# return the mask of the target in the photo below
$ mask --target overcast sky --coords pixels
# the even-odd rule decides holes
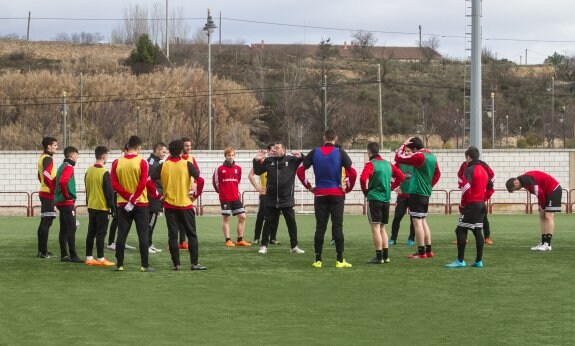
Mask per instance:
[[[219,17],[221,12],[221,35],[223,41],[242,41],[248,43],[264,41],[270,43],[296,43],[317,44],[323,38],[331,38],[334,44],[349,43],[351,30],[373,30],[378,45],[393,46],[413,46],[418,39],[418,26],[422,25],[423,39],[429,38],[431,34],[440,35],[439,53],[450,57],[463,58],[466,54],[465,30],[469,19],[465,17],[467,5],[471,3],[464,0],[220,0],[207,1],[169,0],[169,8],[183,8],[182,16],[188,19],[189,26],[195,31],[202,28],[205,22],[207,7],[211,8],[216,25],[220,26]],[[487,47],[500,58],[506,58],[517,63],[524,61],[525,49],[528,49],[528,64],[540,63],[555,51],[562,54],[575,55],[575,0],[484,0],[482,21],[483,33],[483,47]],[[32,15],[30,40],[51,40],[57,33],[98,32],[109,38],[112,28],[118,21],[102,20],[80,20],[46,19],[42,18],[121,19],[125,8],[131,3],[149,7],[158,2],[164,4],[166,0],[49,0],[1,0],[0,5],[0,36],[15,33],[25,36],[27,20],[10,18],[25,18],[30,10]],[[248,22],[250,21],[283,24],[279,25]],[[219,31],[214,34],[217,42]]]

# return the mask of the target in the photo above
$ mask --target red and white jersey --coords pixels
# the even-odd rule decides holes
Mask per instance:
[[[528,171],[522,175],[517,177],[522,186],[531,193],[537,196],[538,200],[538,204],[541,206],[545,206],[547,201],[547,197],[559,186],[559,182],[554,178],[548,174],[544,172],[540,171]]]
[[[229,202],[241,200],[241,196],[239,190],[239,185],[242,173],[242,168],[234,163],[230,164],[224,160],[224,164],[220,165],[213,174],[212,181],[215,191],[219,193],[219,198],[220,202]]]

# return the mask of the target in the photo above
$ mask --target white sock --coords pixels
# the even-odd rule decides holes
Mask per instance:
[[[106,259],[103,257],[101,258],[96,259],[101,262],[102,262]]]
[[[93,256],[88,256],[87,255],[86,260],[93,260],[94,259]]]

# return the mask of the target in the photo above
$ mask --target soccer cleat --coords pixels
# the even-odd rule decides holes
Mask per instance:
[[[228,247],[233,247],[237,246],[230,240],[228,240],[225,242],[225,246]]]
[[[194,271],[205,270],[209,269],[207,267],[202,265],[198,263],[199,264],[192,264],[191,266],[191,270]]]
[[[531,250],[538,251],[551,251],[552,249],[552,247],[547,243],[543,243],[531,248]]]
[[[479,261],[474,263],[470,266],[472,267],[479,268],[483,268],[483,262],[481,261]]]
[[[389,240],[388,241],[388,245],[396,245],[396,241],[391,239]]]
[[[186,250],[188,249],[188,245],[187,242],[183,242],[179,244],[178,247],[181,250]]]
[[[485,238],[485,244],[492,245],[493,243],[492,239],[490,238]]]
[[[456,260],[455,260],[451,263],[445,265],[446,268],[464,268],[466,265],[465,261],[460,262],[457,258]]]
[[[95,266],[99,265],[99,261],[95,259],[86,259],[85,264],[88,266]]]
[[[140,270],[142,272],[155,272],[155,269],[150,266],[146,267],[141,267]]]
[[[312,263],[312,267],[317,268],[321,268],[322,266],[322,261],[314,261],[316,262]]]
[[[410,259],[426,259],[427,257],[427,255],[425,253],[420,255],[419,253],[415,253],[407,257]]]
[[[126,243],[125,245],[125,249],[133,250],[137,249],[135,247],[130,245]]]
[[[373,258],[365,263],[370,264],[383,264],[384,262],[383,260],[376,257],[373,257]]]
[[[259,250],[258,251],[259,254],[266,254],[267,252],[267,247],[265,246],[261,246]]]
[[[301,249],[297,246],[296,246],[290,250],[291,253],[300,254],[304,254],[305,252],[305,251]]]
[[[151,248],[153,247],[150,247],[149,246],[148,251],[150,254],[154,254],[157,252]]]
[[[162,250],[157,248],[156,249],[154,245],[151,245],[149,248],[156,252],[157,253],[163,252],[162,251]]]
[[[63,256],[65,257],[61,257],[61,262],[70,262],[71,260],[70,256]]]
[[[390,261],[391,263],[390,258],[385,258],[387,259],[384,259],[382,263],[390,263]]]
[[[118,266],[113,270],[119,272],[124,271],[124,267],[122,266]]]
[[[174,265],[172,268],[172,270],[176,271],[180,271],[181,270],[181,266],[179,265]]]
[[[342,262],[336,261],[336,268],[351,268],[352,266],[353,265],[349,263],[344,259],[343,258]]]
[[[95,265],[102,266],[106,266],[104,267],[110,266],[114,266],[115,264],[115,263],[108,260],[104,258],[103,260],[97,260],[98,264]]]
[[[107,248],[111,250],[114,250],[114,252],[116,248],[116,244],[114,243],[112,243],[108,245]]]
[[[49,254],[45,254],[40,252],[38,252],[37,256],[38,258],[49,259],[50,257],[50,255]]]
[[[236,242],[236,244],[234,245],[239,246],[248,247],[252,245],[252,244],[247,242],[243,240]],[[227,247],[227,244],[226,245]]]
[[[259,245],[260,243],[259,239],[254,239],[252,243],[254,245]]]
[[[274,245],[278,245],[282,244],[278,241],[274,239],[275,240],[270,240],[270,241],[269,243]]]
[[[410,246],[414,245],[414,240],[408,239],[406,243],[406,245]]]
[[[429,258],[433,258],[434,256],[434,254],[431,250],[430,252],[426,252],[426,257]]]
[[[80,257],[76,256],[74,256],[70,258],[70,262],[75,263],[84,263],[84,259],[83,261]]]

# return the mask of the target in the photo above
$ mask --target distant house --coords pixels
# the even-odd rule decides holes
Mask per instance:
[[[427,60],[434,61],[442,59],[442,55],[430,48],[410,47],[399,47],[375,46],[369,48],[370,56],[374,58],[382,58],[399,61],[408,62],[415,62],[423,60]],[[253,54],[264,54],[274,56],[292,56],[300,58],[312,57],[316,55],[318,49],[318,45],[302,44],[270,44],[262,42],[250,44],[250,48]],[[345,43],[342,45],[333,45],[332,47],[338,49],[340,58],[353,58],[353,47]]]

